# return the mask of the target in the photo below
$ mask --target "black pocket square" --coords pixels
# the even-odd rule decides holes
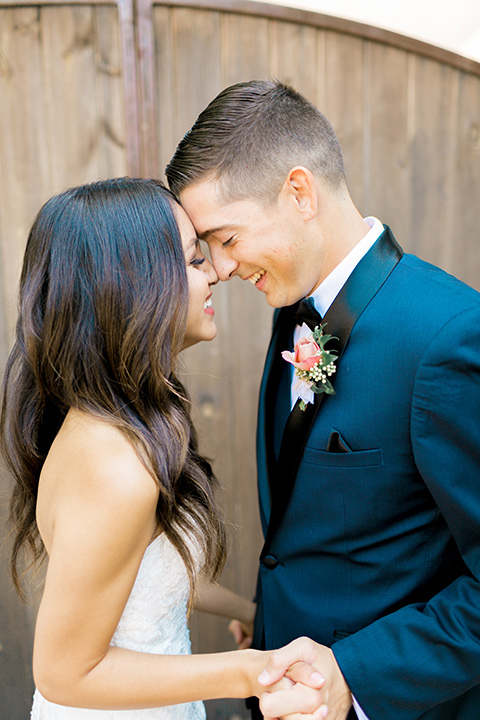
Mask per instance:
[[[351,453],[352,451],[346,442],[342,437],[338,431],[333,430],[330,435],[328,440],[327,447],[327,452],[332,453]]]

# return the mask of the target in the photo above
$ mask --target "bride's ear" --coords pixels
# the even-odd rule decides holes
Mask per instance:
[[[301,214],[303,220],[307,221],[312,219],[316,216],[318,208],[318,196],[317,187],[313,173],[305,167],[301,166],[296,166],[290,170],[285,181],[280,194],[284,200],[292,204],[294,209]]]

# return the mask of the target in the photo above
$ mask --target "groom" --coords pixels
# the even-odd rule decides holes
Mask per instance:
[[[260,393],[258,425],[258,470],[260,509],[265,541],[260,560],[254,645],[272,650],[304,635],[312,640],[298,641],[273,655],[262,680],[271,684],[299,659],[311,663],[326,679],[317,697],[329,707],[329,718],[356,717],[378,720],[479,720],[480,699],[480,295],[446,273],[401,250],[390,229],[372,217],[362,218],[348,194],[340,145],[327,119],[298,93],[276,81],[244,83],[225,89],[204,111],[179,145],[167,171],[168,181],[208,246],[220,280],[237,276],[252,283],[277,310]],[[317,373],[315,392],[297,399],[299,391],[309,389],[282,355],[316,328],[318,343],[335,356],[333,374]],[[269,717],[310,710],[293,691],[294,707],[281,691],[262,698],[262,710]],[[326,394],[323,376],[332,383],[335,394]]]

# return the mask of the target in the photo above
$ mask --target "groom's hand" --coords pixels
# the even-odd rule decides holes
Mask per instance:
[[[289,668],[286,674],[277,682],[269,686],[266,692],[260,696],[260,707],[266,720],[276,720],[280,715],[272,713],[281,713],[282,720],[323,720],[326,716],[329,708],[324,704],[321,690],[325,683],[325,678],[316,671],[311,665],[304,663],[296,663]]]
[[[266,720],[292,715],[289,720],[301,720],[302,715],[315,719],[328,716],[329,720],[345,720],[352,705],[351,693],[331,650],[307,638],[299,638],[288,645],[272,653],[266,667],[259,677],[259,683],[268,689],[261,697],[260,706]],[[282,690],[275,691],[274,685],[283,675],[298,684],[286,691]],[[320,677],[324,682],[319,687]]]

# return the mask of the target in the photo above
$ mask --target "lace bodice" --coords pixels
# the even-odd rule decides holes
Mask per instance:
[[[155,539],[146,549],[130,596],[112,640],[112,645],[142,652],[162,654],[190,654],[190,638],[187,624],[186,611],[189,593],[189,580],[184,563],[177,551],[163,533]],[[151,709],[112,711],[72,708],[50,703],[36,690],[31,716],[33,720],[205,720],[204,704],[198,702]]]

